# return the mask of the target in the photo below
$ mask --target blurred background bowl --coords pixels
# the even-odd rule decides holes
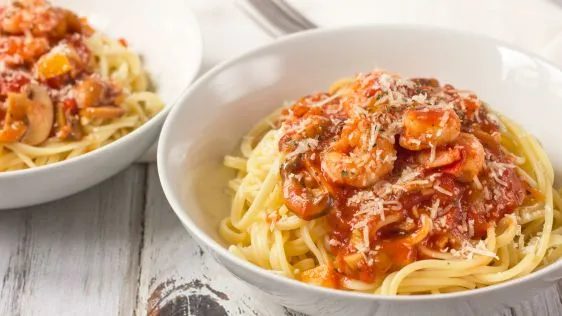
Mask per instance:
[[[58,199],[76,193],[94,185],[112,176],[129,165],[149,148],[157,138],[166,115],[199,72],[202,55],[202,37],[197,20],[183,0],[167,0],[164,6],[159,1],[145,0],[59,0],[52,3],[67,8],[82,16],[85,16],[95,29],[115,38],[125,38],[132,50],[141,56],[144,66],[157,93],[165,104],[165,108],[153,118],[136,130],[122,138],[106,146],[78,157],[61,162],[41,167],[10,172],[0,173],[0,209],[7,209],[33,205]]]

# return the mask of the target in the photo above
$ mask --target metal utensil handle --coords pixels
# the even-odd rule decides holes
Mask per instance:
[[[290,34],[318,27],[298,12],[283,0],[237,0],[235,3],[240,10],[253,21],[263,30],[271,36],[276,38],[285,35]]]

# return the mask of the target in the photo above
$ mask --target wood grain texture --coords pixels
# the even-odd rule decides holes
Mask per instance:
[[[144,241],[141,256],[141,270],[137,314],[153,316],[202,315],[218,316],[229,315],[245,315],[274,316],[279,315],[300,316],[304,315],[276,305],[231,275],[200,247],[195,242],[181,225],[166,200],[158,180],[155,166],[151,166],[148,171],[147,204],[144,231]],[[562,315],[562,304],[560,298],[559,287],[554,286],[531,300],[492,316],[555,316]]]
[[[196,244],[175,217],[162,192],[154,164],[146,174],[144,166],[136,165],[96,187],[63,200],[37,207],[0,213],[0,302],[0,315],[143,315],[156,316],[199,315],[221,316],[225,315],[304,316],[273,303],[231,275]],[[492,316],[551,316],[562,315],[560,288],[556,286],[515,307]]]
[[[523,302],[519,305],[510,309],[511,314],[514,316],[529,316],[534,315],[557,316],[562,315],[562,303],[561,299],[562,295],[560,284],[553,286],[528,301]]]
[[[179,222],[166,200],[161,188],[155,166],[150,166],[148,173],[147,204],[145,219],[143,248],[141,254],[141,271],[137,311],[137,315],[163,316],[182,315],[211,315],[215,316],[232,315],[285,315],[285,309],[267,302],[260,294],[250,290],[245,284],[235,278],[199,247]]]
[[[137,283],[142,211],[144,206],[145,166],[135,165],[118,175],[93,188],[62,200],[31,208],[0,212],[0,315],[131,315],[137,293]],[[45,185],[56,185],[56,179],[51,183]]]

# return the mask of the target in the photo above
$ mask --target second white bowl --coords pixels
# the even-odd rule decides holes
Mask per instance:
[[[61,162],[41,167],[4,173],[0,173],[0,209],[10,209],[42,203],[68,196],[92,186],[112,176],[130,164],[150,147],[157,138],[166,115],[195,77],[200,69],[202,53],[202,44],[201,33],[196,19],[183,0],[167,0],[166,5],[150,0],[124,0],[120,1],[106,0],[60,0],[52,3],[72,10],[82,16],[86,16],[95,29],[115,38],[124,37],[128,42],[132,50],[140,55],[158,94],[167,107],[145,124],[130,134],[106,146],[81,156]]]

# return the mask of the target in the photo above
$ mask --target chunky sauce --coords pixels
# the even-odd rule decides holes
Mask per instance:
[[[86,21],[69,10],[54,6],[43,0],[31,0],[27,1],[13,1],[9,4],[0,4],[0,142],[5,143],[21,142],[31,145],[38,145],[50,137],[55,137],[61,140],[80,140],[84,135],[83,126],[94,120],[103,120],[117,118],[125,113],[120,104],[122,92],[120,87],[94,71],[95,58],[86,43],[87,38],[93,35],[93,31]],[[38,91],[48,95],[40,100],[33,96]],[[30,110],[31,105],[36,105],[40,102],[43,106],[36,110]],[[33,122],[52,121],[52,124],[40,124]],[[29,138],[30,132],[37,135]],[[15,126],[21,127],[15,131]]]
[[[294,213],[307,220],[324,216],[331,229],[327,244],[335,259],[330,270],[335,280],[330,287],[339,287],[339,280],[344,277],[370,283],[380,281],[385,275],[417,260],[433,257],[432,252],[454,254],[466,244],[486,237],[487,228],[515,210],[529,194],[529,189],[516,170],[514,157],[501,147],[500,126],[496,118],[474,94],[457,90],[449,85],[441,86],[435,79],[418,79],[406,80],[385,72],[374,72],[359,75],[340,89],[331,93],[320,93],[302,98],[282,113],[280,124],[283,133],[278,146],[286,156],[282,169],[285,203]]]

